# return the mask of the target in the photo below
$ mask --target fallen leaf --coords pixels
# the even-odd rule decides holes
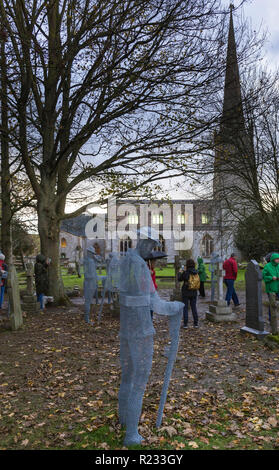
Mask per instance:
[[[199,447],[197,443],[195,441],[192,441],[188,442],[188,445],[193,448],[198,448]]]

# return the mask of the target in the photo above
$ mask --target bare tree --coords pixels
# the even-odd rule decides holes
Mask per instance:
[[[1,84],[1,93],[0,97],[1,103],[1,210],[1,249],[5,254],[7,262],[10,263],[12,258],[11,222],[12,217],[11,202],[10,166],[9,153],[8,126],[8,104],[7,91],[8,87],[7,80],[7,68],[6,45],[7,35],[5,30],[1,24],[0,39],[1,57],[0,62]]]
[[[8,34],[11,60],[9,70],[9,104],[16,112],[18,120],[18,132],[13,137],[18,146],[24,166],[37,200],[38,223],[42,252],[52,259],[50,271],[50,289],[56,300],[63,298],[63,289],[59,268],[59,236],[61,220],[81,213],[88,203],[69,215],[64,213],[68,195],[77,190],[88,180],[92,181],[96,201],[104,201],[109,191],[117,196],[123,196],[164,178],[189,172],[192,157],[206,140],[198,139],[216,119],[216,115],[209,115],[208,106],[219,86],[219,79],[224,70],[224,62],[220,58],[225,45],[223,26],[224,17],[219,0],[101,0],[11,0],[0,0],[0,11]]]

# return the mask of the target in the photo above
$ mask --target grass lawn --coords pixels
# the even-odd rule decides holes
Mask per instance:
[[[156,272],[158,288],[162,289],[167,288],[175,288],[174,273],[175,273],[174,269],[173,264],[169,264],[167,267],[161,268],[155,268]],[[82,277],[80,278],[76,275],[71,275],[67,273],[67,269],[62,268],[62,276],[64,285],[66,289],[72,289],[77,285],[81,290],[83,287],[83,269],[81,269]],[[237,279],[235,285],[236,290],[245,290],[245,269],[239,269]],[[20,289],[24,289],[26,277],[24,272],[19,272],[18,276],[20,284]],[[210,265],[206,264],[206,271],[208,278],[206,282],[208,288],[210,285],[211,274],[209,271],[209,266]],[[106,271],[103,269],[100,275],[105,275]],[[99,281],[99,285],[101,285],[101,281]]]

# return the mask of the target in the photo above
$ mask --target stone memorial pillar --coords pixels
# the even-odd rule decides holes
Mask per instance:
[[[27,286],[26,293],[23,297],[23,301],[22,308],[27,314],[30,313],[38,313],[40,310],[40,304],[36,299],[34,295],[34,287],[33,283],[34,275],[34,268],[32,263],[28,263],[26,264],[26,268]]]
[[[23,324],[23,320],[20,299],[19,288],[16,270],[14,265],[10,263],[9,267],[7,284],[8,290],[9,312],[9,317],[11,328],[12,330],[16,330],[20,328]]]
[[[178,277],[178,273],[181,267],[180,264],[180,257],[177,255],[175,255],[174,267],[175,273],[175,287],[170,297],[170,300],[173,301],[177,300],[181,300],[181,289],[180,284],[177,278]]]
[[[236,319],[236,314],[232,311],[231,306],[227,306],[227,302],[224,300],[223,283],[223,277],[225,273],[223,269],[223,261],[218,257],[217,272],[216,270],[217,284],[217,300],[212,302],[209,306],[209,311],[206,312],[206,319],[210,321],[216,322],[220,322],[235,321]]]
[[[251,260],[248,264],[245,274],[246,288],[246,323],[244,327],[242,327],[240,331],[243,333],[250,333],[259,339],[263,338],[270,333],[264,330],[264,325],[262,299],[262,273],[258,264],[255,260]]]
[[[211,302],[213,302],[215,298],[215,294],[216,278],[216,274],[217,264],[220,257],[219,256],[216,252],[213,252],[211,256],[209,268],[209,270],[211,274]]]

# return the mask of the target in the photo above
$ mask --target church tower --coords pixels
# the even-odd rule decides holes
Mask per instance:
[[[253,156],[252,143],[246,128],[242,100],[240,79],[233,20],[233,5],[230,5],[230,14],[226,64],[224,92],[223,107],[220,123],[220,127],[214,138],[215,148],[214,174],[213,187],[213,199],[215,204],[218,222],[220,229],[221,244],[225,245],[225,235],[231,239],[229,243],[232,251],[236,251],[233,247],[233,232],[237,223],[237,218],[234,217],[234,211],[239,215],[240,211],[245,213],[246,208],[245,197],[246,185],[244,180],[241,176],[242,172],[247,172],[248,154]]]
[[[237,188],[242,188],[244,183],[241,177],[241,171],[238,171],[241,165],[245,166],[245,159],[248,152],[251,152],[251,141],[245,126],[238,62],[233,21],[233,5],[230,5],[230,18],[228,40],[226,66],[224,91],[223,108],[220,124],[219,132],[215,135],[215,168],[213,191],[213,196],[216,200],[229,202],[233,193],[237,194]]]

